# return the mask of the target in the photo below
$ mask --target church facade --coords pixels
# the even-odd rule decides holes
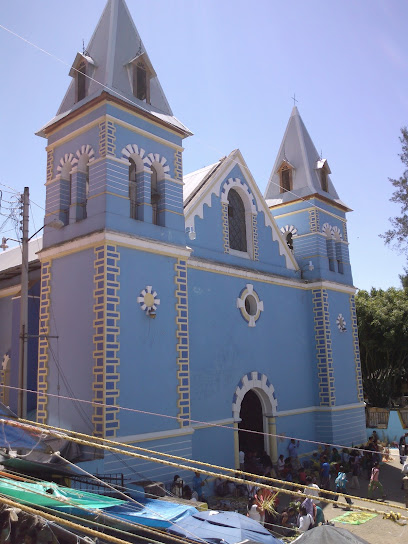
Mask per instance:
[[[265,449],[275,461],[279,453],[286,453],[287,437],[348,446],[365,441],[365,420],[353,283],[349,259],[346,214],[349,210],[340,199],[331,180],[328,161],[319,156],[296,107],[292,111],[264,196],[259,189],[238,149],[211,165],[183,177],[182,141],[192,133],[173,114],[124,0],[109,0],[86,50],[77,54],[70,72],[72,81],[57,114],[38,134],[47,139],[46,209],[44,224],[58,219],[65,225],[58,230],[45,226],[42,241],[31,241],[29,331],[33,336],[29,360],[28,388],[39,392],[30,399],[37,421],[226,466],[238,466],[238,449]],[[0,348],[3,355],[2,401],[15,402],[7,386],[18,384],[18,333],[19,273],[9,250],[0,255],[0,315],[5,325],[0,334]],[[164,479],[175,470],[143,461],[132,466],[149,479]],[[98,461],[98,472],[126,472],[120,460],[109,455]],[[300,453],[312,452],[318,445],[301,441]]]

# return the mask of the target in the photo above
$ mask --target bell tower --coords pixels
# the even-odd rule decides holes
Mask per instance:
[[[48,139],[47,153],[46,216],[62,220],[65,226],[59,233],[47,228],[44,234],[44,247],[74,239],[102,229],[109,229],[130,234],[179,243],[185,243],[182,189],[182,140],[191,133],[173,114],[164,94],[156,73],[123,0],[108,0],[105,8],[87,48],[77,53],[69,73],[72,80],[55,118],[45,125],[38,134]]]
[[[119,402],[130,407],[139,399],[149,405],[158,393],[163,399],[163,410],[180,418],[182,426],[189,415],[188,372],[173,362],[188,360],[188,348],[180,348],[186,332],[178,334],[187,304],[181,294],[185,295],[187,250],[183,207],[182,140],[192,133],[173,115],[150,59],[131,17],[124,0],[109,0],[86,49],[77,53],[69,73],[72,79],[56,116],[37,133],[47,139],[46,223],[56,217],[65,225],[59,231],[45,228],[42,250],[39,255],[42,267],[40,322],[41,333],[38,368],[38,421],[52,422],[101,436],[116,436],[120,430],[131,435],[136,424],[134,415],[120,413]],[[89,401],[85,407],[73,401],[64,407],[54,398],[58,395]],[[160,343],[143,342],[150,335],[159,335]],[[154,423],[144,430],[145,422],[141,422],[137,432],[146,432]],[[143,366],[147,360],[156,361],[157,365]],[[159,385],[156,379],[158,373],[163,378]],[[159,309],[160,295],[165,302]]]
[[[330,177],[331,172],[327,159],[320,157],[309,135],[296,106],[292,111],[265,193],[265,198],[280,229],[301,268],[302,277],[310,280],[325,279],[352,286],[352,276],[349,258],[346,213],[351,210],[340,199]]]

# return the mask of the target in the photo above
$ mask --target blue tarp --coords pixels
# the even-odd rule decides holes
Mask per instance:
[[[167,528],[173,524],[178,524],[186,518],[199,512],[194,507],[183,504],[169,502],[156,499],[150,499],[144,498],[138,500],[139,505],[132,502],[126,502],[125,504],[104,508],[103,512],[118,519],[118,522],[123,521],[134,523],[139,523],[146,526],[154,527]],[[109,518],[109,525],[114,523]]]
[[[258,522],[240,514],[235,512],[222,512],[209,510],[202,512],[198,512],[169,527],[168,532],[172,534],[188,538],[194,540],[204,540],[212,544],[235,544],[246,539],[264,544],[283,544],[282,541],[275,538]]]
[[[18,424],[18,420],[13,417],[7,417],[14,414],[3,405],[0,404],[0,448],[3,448],[11,450],[31,450],[33,449],[45,451],[46,445],[41,442],[41,431],[36,429],[35,427],[29,428],[25,425],[18,426],[7,424],[8,421]]]

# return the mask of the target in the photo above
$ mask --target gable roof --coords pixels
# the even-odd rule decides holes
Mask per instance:
[[[286,268],[297,271],[299,267],[292,253],[285,242],[272,214],[246,164],[241,152],[238,149],[231,152],[228,156],[221,159],[216,163],[187,175],[182,179],[185,183],[184,201],[185,219],[186,227],[194,226],[194,219],[196,216],[203,218],[205,204],[211,207],[211,198],[214,193],[217,197],[221,197],[221,187],[222,183],[227,177],[233,168],[238,165],[253,195],[258,211],[263,212],[265,225],[271,227],[272,240],[278,242],[279,246],[279,254],[285,256]]]
[[[292,111],[280,148],[265,191],[265,198],[269,206],[277,205],[307,197],[316,194],[334,202],[347,210],[350,210],[341,200],[329,176],[327,177],[328,185],[328,192],[322,191],[318,170],[325,165],[327,173],[331,173],[326,159],[322,159],[319,155],[295,105]],[[293,186],[292,191],[280,192],[280,185],[279,168],[284,161],[293,166],[292,182]]]
[[[215,171],[227,157],[224,157],[212,165],[210,165],[202,168],[198,170],[184,176],[183,179],[184,184],[183,187],[183,193],[184,207],[188,204],[201,187],[201,186],[205,184],[207,180]]]
[[[117,97],[143,110],[176,127],[185,131],[187,136],[191,133],[173,114],[145,48],[124,0],[108,0],[94,32],[86,49],[83,53],[77,53],[69,74],[74,78],[79,60],[84,59],[92,68],[87,83],[88,88],[87,95],[83,100],[76,102],[75,77],[71,82],[55,118],[45,125],[38,134],[44,137],[46,128],[58,121],[104,92]],[[150,104],[136,98],[133,94],[131,72],[128,68],[130,63],[141,56],[151,69],[150,90]]]

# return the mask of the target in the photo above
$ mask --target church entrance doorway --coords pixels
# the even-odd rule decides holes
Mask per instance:
[[[264,433],[264,416],[261,402],[256,392],[252,389],[245,394],[242,400],[239,416],[241,420],[238,425],[239,431],[239,451],[252,452],[256,453],[261,452],[265,449],[265,442],[264,435],[251,432],[246,432],[246,430],[253,431],[260,433]]]
[[[266,375],[254,371],[244,375],[235,390],[233,397],[232,410],[236,432],[234,434],[234,441],[235,463],[236,468],[240,467],[239,456],[240,451],[246,452],[251,451],[255,453],[266,451],[270,456],[273,463],[277,462],[277,432],[276,428],[277,402],[273,385]]]

